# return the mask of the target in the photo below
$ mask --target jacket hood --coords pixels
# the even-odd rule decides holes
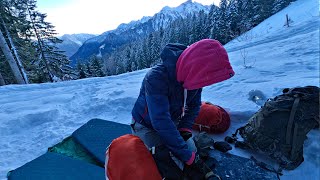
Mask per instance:
[[[186,49],[183,52],[179,57],[176,66],[177,80],[183,83],[184,88],[190,90],[197,89],[217,83],[226,80],[230,78],[235,74],[230,64],[228,56],[226,51],[219,41],[210,39],[203,39],[191,45]]]
[[[168,43],[163,49],[160,55],[161,58],[163,62],[163,65],[167,67],[170,78],[175,79],[176,79],[176,64],[178,60],[179,57],[187,47],[187,46],[182,44],[176,43]]]
[[[182,44],[176,43],[170,43],[165,46],[160,55],[161,59],[162,59],[164,64],[166,65],[170,65],[171,64],[176,65],[176,63],[178,59],[181,54],[181,53],[188,47]]]

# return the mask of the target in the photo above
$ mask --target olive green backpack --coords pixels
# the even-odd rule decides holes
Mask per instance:
[[[259,111],[251,117],[246,125],[238,129],[235,134],[232,135],[235,140],[238,132],[244,140],[242,141],[236,141],[236,146],[248,148],[265,154],[274,159],[280,164],[280,167],[290,170],[294,169],[300,165],[303,161],[303,145],[309,131],[316,127],[319,127],[319,87],[311,86],[304,87],[288,88],[283,90],[283,94],[277,96],[273,99],[269,99]]]

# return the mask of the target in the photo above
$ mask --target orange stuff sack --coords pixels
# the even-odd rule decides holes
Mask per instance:
[[[107,150],[106,155],[105,167],[106,179],[113,180],[160,180],[162,179],[155,162],[151,154],[143,142],[139,137],[129,134],[127,134],[113,140]]]
[[[193,127],[194,130],[203,131],[205,131],[209,133],[216,134],[224,133],[230,126],[230,117],[228,113],[221,107],[213,104],[209,102],[202,102],[202,105],[201,105],[199,114],[195,120]]]

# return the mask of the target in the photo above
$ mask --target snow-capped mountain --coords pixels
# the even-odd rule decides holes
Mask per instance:
[[[168,27],[169,23],[178,18],[184,18],[191,14],[199,13],[202,10],[208,13],[210,8],[209,6],[205,6],[199,3],[189,0],[176,7],[164,7],[161,11],[157,13],[152,17],[144,17],[140,20],[136,21],[132,21],[127,24],[120,24],[117,29],[105,32],[100,35],[90,39],[84,43],[74,55],[71,58],[73,66],[79,59],[87,59],[93,55],[102,55],[112,52],[116,48],[128,43],[144,37],[153,32],[160,29],[160,27]]]
[[[160,27],[164,27],[168,26],[171,21],[182,17],[182,18],[186,18],[187,16],[188,15],[196,13],[201,11],[202,10],[206,12],[207,14],[209,11],[209,6],[205,6],[201,4],[196,2],[191,2],[193,1],[189,0],[180,5],[180,6],[174,8],[166,6],[158,13],[154,15],[153,20],[153,27],[155,30],[159,30]]]
[[[69,57],[70,57],[82,46],[85,41],[96,36],[97,35],[87,34],[66,34],[60,37],[59,38],[64,41],[62,43],[58,45],[58,48],[63,51],[65,51],[65,54]]]

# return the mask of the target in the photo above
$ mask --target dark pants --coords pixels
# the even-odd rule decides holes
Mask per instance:
[[[133,134],[139,137],[150,150],[152,147],[156,147],[162,145],[164,145],[163,144],[160,137],[156,131],[152,129],[146,127],[139,123],[133,121],[132,126],[131,124],[132,130],[132,134]],[[196,147],[194,143],[193,138],[189,138],[186,142],[190,150],[196,152]],[[171,157],[180,169],[183,170],[184,164],[185,163],[179,160],[179,159],[172,155]]]

